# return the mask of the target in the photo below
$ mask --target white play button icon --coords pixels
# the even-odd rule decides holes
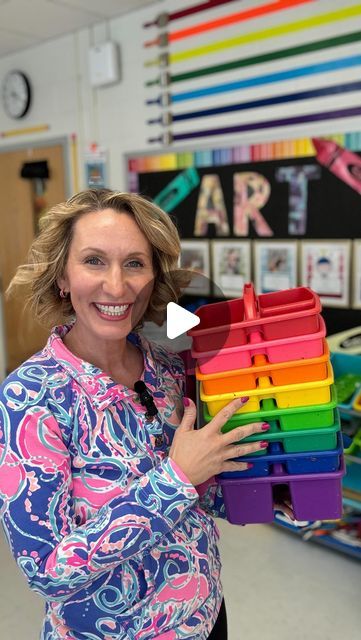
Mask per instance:
[[[200,318],[196,315],[190,312],[173,302],[169,302],[167,305],[167,335],[168,339],[174,339],[183,334],[200,323]]]

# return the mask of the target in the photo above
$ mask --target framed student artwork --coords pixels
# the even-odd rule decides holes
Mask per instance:
[[[180,267],[195,272],[189,285],[183,293],[191,295],[211,295],[210,274],[210,266],[209,245],[208,241],[200,240],[181,240],[181,253],[179,263]]]
[[[212,265],[212,277],[214,285],[221,290],[219,294],[223,293],[224,296],[235,297],[242,296],[243,290],[243,285],[251,280],[251,246],[249,241],[227,240],[214,240],[211,245]]]
[[[351,241],[347,240],[326,240],[324,241],[303,241],[301,245],[301,280],[302,284],[311,288],[320,296],[323,305],[331,307],[349,307]]]
[[[298,245],[296,241],[254,241],[254,277],[255,289],[258,294],[292,288],[297,286]]]
[[[353,285],[352,289],[353,297],[352,304],[354,308],[361,308],[361,239],[353,240]]]

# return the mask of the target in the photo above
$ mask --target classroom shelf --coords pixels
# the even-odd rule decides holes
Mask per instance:
[[[296,527],[283,516],[277,514],[274,523],[278,526],[283,528],[297,535],[306,542],[314,542],[361,560],[361,548],[339,540],[330,535],[311,535],[311,530],[307,528]],[[360,492],[360,500],[354,497],[343,496],[343,503],[345,507],[361,514],[361,458],[357,456],[352,456],[346,455],[345,458],[347,462],[347,471],[346,475],[343,479],[343,489],[351,491],[354,495]]]
[[[355,558],[361,561],[361,547],[355,547],[351,545],[348,545],[336,539],[329,535],[317,536],[312,536],[306,539],[303,538],[305,531],[304,529],[296,527],[291,524],[287,523],[276,516],[274,523],[276,526],[286,530],[296,535],[304,541],[302,542],[314,542]]]
[[[361,457],[355,456],[345,455],[346,465],[346,474],[343,479],[343,490],[352,492],[352,495],[343,495],[343,503],[348,506],[356,510],[361,512]]]
[[[353,509],[361,512],[361,501],[353,500],[349,498],[343,497],[343,503],[344,505]]]

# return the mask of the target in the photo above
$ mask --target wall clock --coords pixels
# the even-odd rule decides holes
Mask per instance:
[[[2,100],[5,111],[10,118],[19,119],[25,116],[30,107],[31,101],[31,87],[28,77],[22,72],[17,70],[13,70],[8,72],[4,79],[2,86]]]

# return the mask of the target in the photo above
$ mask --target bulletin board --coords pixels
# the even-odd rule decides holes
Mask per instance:
[[[202,240],[211,246],[214,242],[224,240],[249,241],[254,262],[255,246],[259,242],[295,241],[297,246],[297,284],[308,284],[301,281],[305,276],[301,261],[304,255],[303,242],[320,240],[320,246],[311,247],[310,252],[319,249],[321,257],[341,239],[355,241],[361,237],[361,131],[330,136],[284,140],[261,144],[219,148],[203,148],[127,155],[126,162],[128,189],[150,198],[171,215],[177,224],[182,240]],[[346,276],[342,265],[343,285],[344,289],[339,303],[332,300],[332,292],[322,301],[329,334],[360,324],[359,312],[353,293],[357,277],[353,256],[353,242],[338,261],[347,267]],[[254,263],[250,275],[254,279]]]

